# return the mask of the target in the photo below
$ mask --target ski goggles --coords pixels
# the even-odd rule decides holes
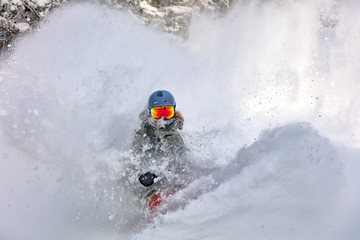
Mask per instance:
[[[163,117],[166,119],[170,119],[174,116],[175,110],[173,106],[162,106],[160,107],[155,107],[150,109],[150,113],[151,117],[155,119],[159,119]]]

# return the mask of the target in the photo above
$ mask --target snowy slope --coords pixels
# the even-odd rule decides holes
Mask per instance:
[[[359,88],[358,47],[360,28],[352,23],[359,21],[359,4],[355,1],[339,2],[325,1],[314,1],[237,5],[225,19],[194,19],[187,42],[145,27],[127,14],[96,5],[82,3],[70,6],[56,13],[34,33],[29,34],[20,40],[14,53],[1,60],[0,79],[0,239],[235,239],[358,239],[360,214],[359,174],[360,168],[360,103],[357,99]],[[128,151],[133,131],[139,124],[137,117],[142,110],[150,93],[157,89],[167,89],[175,94],[178,108],[186,118],[183,134],[193,162],[204,168],[216,168],[213,174],[194,183],[173,199],[180,207],[148,224],[142,222],[142,210],[121,180],[124,162],[132,160]],[[197,191],[202,195],[192,194]]]

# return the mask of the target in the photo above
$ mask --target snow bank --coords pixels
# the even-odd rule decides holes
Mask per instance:
[[[193,239],[232,239],[236,238],[253,239],[262,239],[266,238],[277,239],[329,239],[334,231],[333,227],[337,220],[337,211],[335,207],[339,200],[340,191],[343,186],[342,171],[342,164],[336,153],[336,149],[307,124],[299,123],[288,125],[264,132],[255,143],[240,150],[236,158],[225,168],[213,173],[218,187],[214,190],[201,196],[183,209],[175,213],[168,213],[155,223],[155,229],[152,225],[140,234],[136,235],[133,239],[157,239],[161,238],[172,239],[188,238]]]

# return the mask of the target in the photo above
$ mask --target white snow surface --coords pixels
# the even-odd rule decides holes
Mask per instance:
[[[313,239],[359,239],[360,233],[360,145],[359,56],[360,26],[359,3],[355,1],[275,1],[238,4],[224,19],[194,18],[187,41],[141,25],[130,14],[94,4],[78,3],[57,11],[35,31],[17,41],[15,52],[1,58],[0,79],[0,240],[91,239]],[[211,175],[199,175],[199,179],[167,201],[170,211],[147,224],[143,219],[143,210],[121,180],[125,163],[132,160],[129,148],[133,132],[139,125],[138,115],[143,109],[150,93],[158,89],[167,89],[175,95],[178,109],[185,116],[185,127],[182,132],[193,163],[205,169],[215,168]],[[328,28],[322,27],[326,21],[338,23]]]

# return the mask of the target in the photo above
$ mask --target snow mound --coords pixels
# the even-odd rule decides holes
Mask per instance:
[[[197,200],[192,201],[182,210],[167,214],[156,220],[156,228],[150,227],[133,239],[143,239],[146,235],[148,239],[179,239],[191,234],[191,239],[236,239],[240,238],[249,239],[261,239],[265,238],[278,239],[318,239],[325,235],[328,227],[335,219],[327,218],[335,213],[332,210],[337,198],[342,181],[341,174],[341,164],[331,143],[322,137],[308,123],[294,123],[264,132],[258,140],[250,146],[242,148],[235,159],[228,166],[213,173],[215,182],[213,191],[200,195]],[[203,187],[202,182],[196,182],[198,189]],[[179,193],[178,197],[184,197],[184,193]],[[190,190],[194,191],[194,186],[190,186]]]

